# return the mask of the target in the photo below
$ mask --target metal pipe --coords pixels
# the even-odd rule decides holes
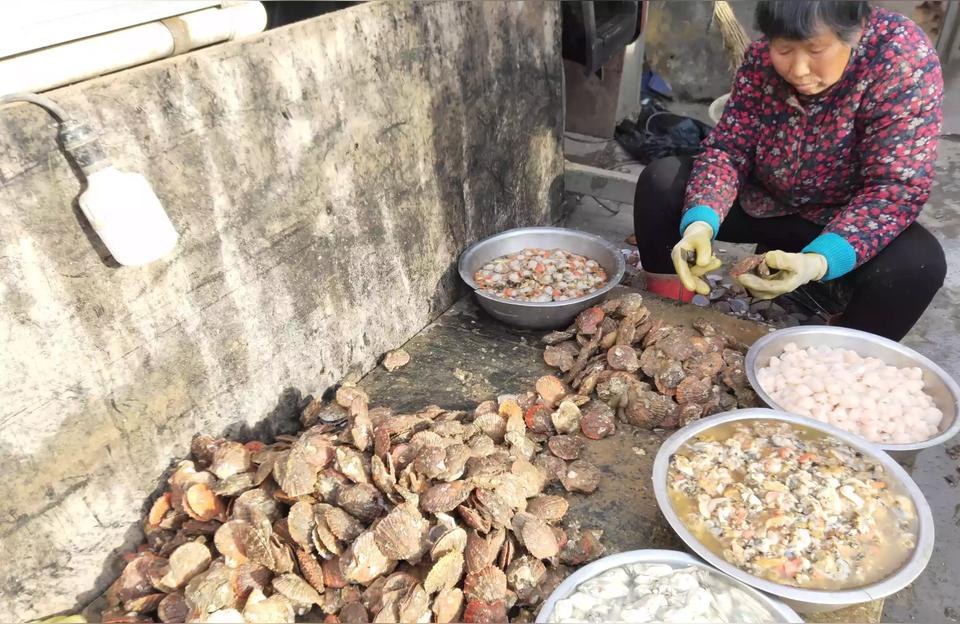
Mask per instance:
[[[0,60],[0,94],[43,91],[104,74],[175,55],[197,48],[263,31],[267,20],[266,11],[262,3],[253,1],[217,8],[206,9],[155,22],[132,27]]]

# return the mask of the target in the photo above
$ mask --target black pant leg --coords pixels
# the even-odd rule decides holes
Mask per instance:
[[[942,287],[946,272],[946,261],[942,246],[930,232],[915,222],[872,259],[844,278],[852,292],[851,299],[837,325],[869,332],[897,341],[901,340],[922,316],[938,290]]]
[[[655,160],[641,172],[635,189],[634,212],[635,233],[642,267],[652,273],[675,273],[670,256],[672,249],[680,239],[679,227],[686,185],[693,167],[693,157],[669,157]]]

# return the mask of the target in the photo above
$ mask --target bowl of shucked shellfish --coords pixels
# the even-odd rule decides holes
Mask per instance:
[[[589,621],[642,623],[647,622],[782,622],[798,623],[803,622],[796,612],[780,601],[763,594],[709,566],[695,557],[679,551],[648,549],[618,553],[604,557],[579,569],[565,580],[545,601],[536,619],[538,623]]]
[[[653,484],[658,505],[670,525],[691,550],[722,572],[765,593],[778,597],[800,613],[823,612],[882,598],[905,588],[925,570],[934,546],[934,526],[929,504],[903,467],[877,446],[856,435],[811,418],[760,408],[724,413],[699,420],[677,431],[660,447],[653,467]]]
[[[816,419],[867,439],[901,462],[911,462],[919,450],[945,443],[960,432],[960,387],[941,367],[915,351],[896,342],[865,332],[840,327],[810,326],[779,330],[761,338],[749,349],[745,362],[748,379],[760,398],[771,408]]]
[[[473,290],[479,306],[499,321],[515,326],[536,329],[554,329],[569,325],[579,312],[602,301],[609,291],[618,286],[625,272],[625,261],[620,251],[604,239],[586,232],[556,227],[527,227],[505,231],[475,243],[462,253],[458,266],[460,277]]]

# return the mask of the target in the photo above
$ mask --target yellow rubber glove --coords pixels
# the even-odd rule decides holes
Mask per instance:
[[[739,283],[749,291],[755,297],[761,299],[771,299],[793,291],[800,286],[812,281],[820,280],[828,271],[828,262],[824,256],[814,253],[789,253],[777,250],[765,254],[765,262],[772,272],[771,278],[765,279],[751,273],[742,274],[738,279]]]
[[[712,239],[714,235],[713,229],[708,223],[701,221],[694,221],[684,230],[683,237],[674,247],[671,255],[675,270],[684,288],[698,293],[705,296],[709,294],[711,289],[709,284],[701,278],[705,274],[719,268],[722,263],[712,252]],[[694,254],[694,263],[690,263],[687,258],[688,254]]]

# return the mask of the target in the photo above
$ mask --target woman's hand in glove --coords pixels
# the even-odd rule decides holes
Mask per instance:
[[[825,257],[815,253],[789,253],[777,250],[766,253],[764,257],[764,262],[771,271],[771,276],[767,280],[752,273],[745,273],[737,278],[740,284],[745,288],[755,297],[761,299],[771,299],[793,291],[800,286],[812,281],[820,280],[827,272],[829,267]]]
[[[684,230],[683,237],[674,247],[671,255],[675,270],[684,288],[698,293],[705,296],[709,294],[711,289],[709,284],[701,278],[705,274],[718,269],[721,265],[721,261],[713,255],[712,248],[713,229],[709,224],[703,221],[694,221]],[[688,259],[688,255],[693,255],[693,260],[692,264]]]

